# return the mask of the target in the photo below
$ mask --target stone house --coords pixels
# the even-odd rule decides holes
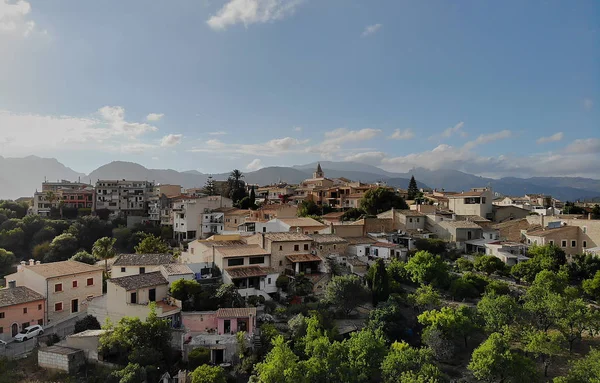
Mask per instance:
[[[169,254],[119,254],[111,267],[111,278],[115,278],[158,271],[162,265],[174,263],[173,255]]]
[[[9,281],[7,288],[0,289],[0,340],[8,341],[15,336],[21,331],[27,327],[38,324],[43,326],[45,325],[44,316],[46,309],[44,296],[24,286],[16,286],[16,281]]]

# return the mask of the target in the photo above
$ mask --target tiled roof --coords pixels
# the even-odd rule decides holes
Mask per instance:
[[[250,245],[236,246],[224,247],[220,247],[214,250],[220,253],[225,257],[242,256],[261,256],[270,255],[270,253],[262,248],[256,244]]]
[[[103,268],[86,264],[81,262],[68,260],[69,261],[64,261],[35,265],[25,265],[23,267],[32,271],[46,278],[52,278],[67,275],[95,271],[101,271]]]
[[[194,273],[187,264],[169,263],[171,264],[166,264],[161,266],[165,271],[167,275],[177,275],[194,274]]]
[[[257,311],[255,307],[251,308],[219,308],[216,313],[217,318],[243,318],[252,316],[256,316],[256,311]]]
[[[302,217],[300,218],[280,218],[279,220],[284,223],[290,226],[291,227],[316,227],[325,226],[325,225],[318,221],[312,218]]]
[[[346,213],[344,212],[333,212],[326,214],[321,217],[325,219],[328,218],[338,218],[344,215]]]
[[[311,237],[314,242],[320,244],[341,243],[347,243],[347,240],[343,238],[333,234],[310,234],[309,236]]]
[[[346,239],[349,245],[365,244],[369,244],[377,242],[377,241],[371,238],[367,237],[350,237]]]
[[[170,254],[121,254],[114,263],[113,266],[117,266],[158,265],[165,265],[163,264],[173,263],[173,256]]]
[[[16,286],[18,287],[0,289],[0,307],[2,307],[26,303],[45,299],[42,295],[24,286]]]
[[[209,241],[205,240],[201,241],[198,241],[199,243],[208,247],[213,247],[211,246],[219,247],[236,246],[245,245],[246,243],[245,241],[241,239],[236,239],[238,240],[223,240]]]
[[[321,258],[316,255],[310,254],[294,254],[292,255],[287,255],[286,258],[290,261],[294,263],[301,262],[306,262],[321,261]]]
[[[450,227],[460,229],[466,228],[467,229],[482,229],[481,226],[480,226],[473,222],[467,221],[451,221],[446,220],[439,222],[439,225],[443,227]]]
[[[457,221],[462,221],[481,222],[491,222],[491,221],[483,217],[476,215],[457,215],[455,216]]]
[[[544,237],[548,235],[552,235],[557,233],[576,232],[579,230],[579,226],[561,226],[563,227],[555,228],[546,228],[544,229],[531,231],[526,233],[527,236],[529,236]]]
[[[386,248],[392,248],[401,247],[401,245],[393,243],[385,242],[379,242],[379,241],[374,243],[370,246]]]
[[[467,191],[469,192],[464,192],[456,194],[446,195],[447,198],[453,198],[472,197],[478,197],[483,195],[487,191]]]
[[[265,276],[269,274],[275,274],[276,272],[274,269],[265,267],[257,266],[249,266],[245,267],[226,268],[225,270],[232,279],[243,278],[261,276]]]
[[[116,278],[111,278],[109,281],[123,288],[127,291],[147,287],[157,286],[159,285],[168,284],[168,282],[160,272],[150,272],[152,273],[147,273],[128,276]]]
[[[272,233],[263,233],[265,239],[275,242],[296,241],[310,241],[313,239],[307,235],[300,233],[288,232]]]

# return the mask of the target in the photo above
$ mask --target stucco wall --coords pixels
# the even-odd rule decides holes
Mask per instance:
[[[279,242],[272,242],[266,239],[267,246],[266,250],[271,252],[271,267],[275,269],[279,273],[284,272],[287,262],[286,255],[300,254],[304,253],[305,254],[310,252],[311,242],[313,241],[301,241]],[[298,251],[293,250],[295,245],[298,245]],[[304,250],[304,245],[308,245],[308,250]]]
[[[183,326],[190,332],[209,332],[211,329],[216,331],[217,327],[217,320],[215,311],[209,311],[205,312],[181,312]]]
[[[45,299],[36,301],[4,307],[0,307],[0,313],[4,313],[4,318],[0,319],[0,328],[2,328],[2,332],[0,335],[0,340],[8,341],[12,339],[12,325],[17,324],[18,331],[22,331],[24,327],[23,324],[27,323],[29,326],[38,324],[38,320],[42,320],[42,325],[45,324],[44,318],[45,310]],[[22,313],[25,308],[27,309],[27,313]]]
[[[86,310],[87,302],[87,297],[94,297],[102,295],[102,270],[53,278],[48,280],[48,324],[55,322],[61,321]],[[79,303],[79,308],[78,312],[71,312],[71,304],[74,299],[77,299]],[[54,286],[62,282],[63,288],[63,292],[54,292]],[[63,306],[62,311],[55,311],[55,304],[58,302],[62,302]],[[87,286],[87,278],[93,278],[93,285]],[[77,288],[72,288],[72,282],[77,280]]]

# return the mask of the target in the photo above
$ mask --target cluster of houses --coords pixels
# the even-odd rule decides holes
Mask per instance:
[[[565,216],[555,213],[535,214],[537,205],[555,209],[557,203],[549,197],[526,196],[531,208],[520,206],[518,199],[496,198],[489,188],[477,188],[462,192],[433,191],[423,195],[427,203],[413,204],[406,210],[395,209],[354,221],[342,221],[344,209],[357,206],[356,199],[373,186],[326,178],[319,166],[313,177],[295,188],[280,185],[257,189],[257,196],[271,202],[256,210],[243,210],[232,207],[231,200],[222,196],[182,195],[179,187],[130,181],[98,181],[93,196],[96,206],[126,210],[139,215],[148,203],[150,193],[158,198],[149,208],[149,216],[160,224],[172,224],[176,238],[181,240],[183,252],[176,258],[168,254],[121,254],[110,262],[110,277],[107,281],[106,294],[102,292],[103,264],[92,266],[73,261],[42,264],[33,261],[20,263],[16,273],[6,277],[8,288],[0,290],[0,339],[8,340],[25,327],[34,324],[46,326],[69,319],[83,312],[93,315],[102,323],[109,318],[113,323],[126,316],[148,317],[150,302],[155,302],[157,315],[167,320],[180,335],[180,346],[185,356],[192,348],[205,347],[211,349],[211,360],[216,363],[231,361],[235,353],[237,332],[245,331],[250,342],[255,336],[257,313],[255,308],[220,309],[208,312],[182,312],[182,303],[169,295],[170,284],[179,279],[195,280],[202,284],[213,283],[233,283],[243,297],[260,296],[269,301],[279,291],[277,280],[283,275],[293,279],[300,275],[311,278],[316,296],[324,291],[336,263],[346,271],[363,277],[374,260],[406,259],[418,240],[432,238],[443,239],[449,246],[469,254],[477,253],[495,256],[510,266],[527,259],[528,246],[552,244],[560,247],[569,255],[588,253],[600,255],[600,221],[587,216]],[[308,198],[318,203],[337,207],[340,211],[323,215],[320,220],[297,217],[297,202]]]

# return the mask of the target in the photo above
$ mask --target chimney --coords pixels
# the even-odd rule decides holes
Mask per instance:
[[[33,259],[29,259],[29,265],[31,266],[35,265],[35,260]]]
[[[36,265],[40,265],[41,264],[41,260],[40,262],[39,260],[35,262]]]
[[[15,288],[16,286],[16,282],[15,280],[11,280],[9,281],[8,282],[8,288]]]

